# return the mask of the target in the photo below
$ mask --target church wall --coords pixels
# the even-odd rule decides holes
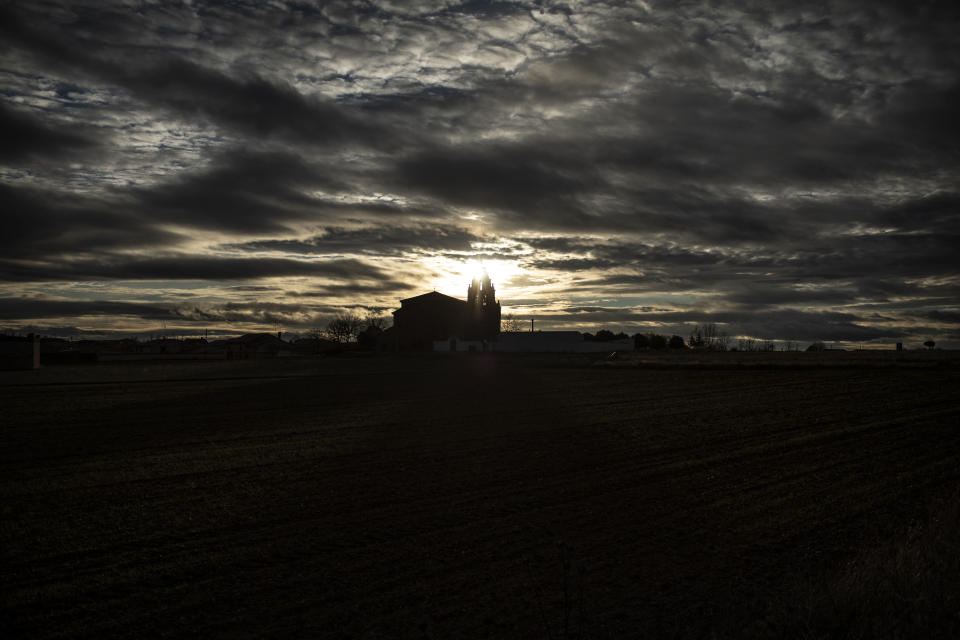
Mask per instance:
[[[462,306],[457,306],[441,301],[430,301],[402,308],[394,312],[394,325],[398,334],[398,349],[405,350],[429,351],[433,346],[433,341],[462,333],[464,310]]]
[[[434,342],[448,340],[452,337],[468,341],[494,341],[499,333],[502,306],[495,299],[495,291],[488,277],[482,281],[476,279],[468,288],[468,301],[462,300],[434,292],[401,301],[401,308],[393,312],[397,340],[396,345],[398,350],[430,351],[434,349]]]
[[[489,350],[489,344],[485,344],[483,340],[468,340],[452,336],[449,338],[433,341],[433,351],[438,352],[481,352]]]

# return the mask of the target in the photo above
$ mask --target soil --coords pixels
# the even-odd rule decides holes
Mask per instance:
[[[960,367],[937,360],[871,363],[848,358],[839,366],[811,366],[771,355],[758,366],[699,366],[563,358],[454,353],[446,357],[349,357],[260,362],[94,365],[3,374],[0,444],[0,574],[4,638],[133,636],[415,638],[737,636],[757,621],[780,613],[797,581],[815,579],[924,516],[934,497],[959,485],[960,473]]]

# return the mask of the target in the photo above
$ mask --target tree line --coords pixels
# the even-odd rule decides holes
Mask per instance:
[[[652,332],[634,334],[632,338],[636,350],[692,349],[714,351],[776,351],[776,345],[773,341],[741,338],[734,344],[731,338],[712,323],[694,326],[687,339],[675,334],[669,336]],[[309,337],[319,340],[329,340],[337,343],[356,342],[365,347],[374,347],[378,336],[392,324],[391,318],[369,314],[364,316],[344,311],[334,317],[323,327],[315,327],[308,332]],[[587,332],[582,335],[585,341],[603,342],[630,339],[629,335],[621,331],[617,333],[604,328],[594,333]],[[501,327],[505,331],[519,331],[523,323],[517,318],[509,315],[505,317],[507,327]],[[788,351],[799,350],[799,345],[791,340],[781,348]],[[927,347],[932,348],[931,342]]]
[[[635,350],[692,349],[714,351],[749,351],[768,352],[775,351],[777,347],[776,342],[769,340],[758,340],[751,338],[741,338],[734,342],[727,334],[719,330],[715,324],[696,325],[686,340],[677,334],[668,336],[651,332],[633,334],[633,338]],[[602,328],[596,334],[584,333],[584,340],[603,341],[628,338],[627,334],[621,332],[617,334]],[[799,345],[793,341],[788,341],[780,347],[786,351],[799,351]]]
[[[318,340],[328,340],[338,343],[343,343],[355,341],[365,346],[372,346],[380,334],[390,326],[391,322],[387,317],[373,315],[361,316],[347,311],[334,316],[324,327],[314,327],[308,333],[311,338]]]

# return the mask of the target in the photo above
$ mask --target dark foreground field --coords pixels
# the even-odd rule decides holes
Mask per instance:
[[[73,368],[4,374],[2,381],[0,568],[3,636],[26,638],[128,636],[425,638],[717,636],[802,637],[946,635],[960,631],[960,603],[955,583],[960,461],[960,369],[951,361],[827,366],[665,366],[590,367],[556,358],[345,359]]]

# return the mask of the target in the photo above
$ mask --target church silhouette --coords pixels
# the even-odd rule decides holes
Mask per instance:
[[[475,278],[468,287],[466,301],[436,292],[432,292],[401,300],[401,308],[393,312],[393,325],[395,337],[395,348],[402,351],[430,351],[437,340],[462,340],[480,343],[485,351],[488,343],[496,340],[500,332],[501,305],[496,299],[496,292],[488,274],[484,272],[481,278]]]

